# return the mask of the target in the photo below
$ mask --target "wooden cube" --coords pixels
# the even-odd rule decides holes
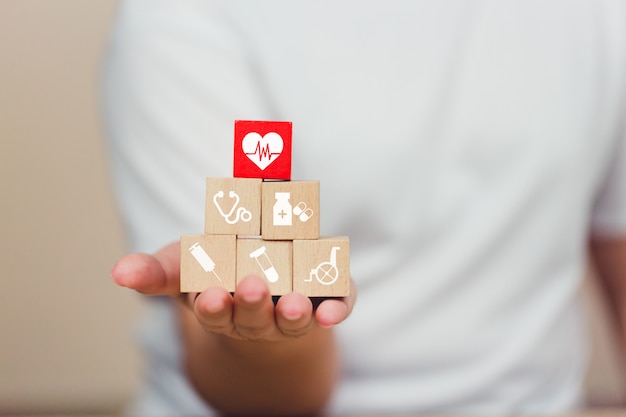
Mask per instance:
[[[263,181],[262,186],[262,207],[261,232],[263,239],[273,240],[318,239],[320,226],[319,207],[319,181]]]
[[[231,292],[235,291],[236,277],[236,237],[232,235],[182,235],[180,242],[181,261],[180,280],[180,292],[201,292],[210,287],[222,287]]]
[[[237,263],[236,280],[237,284],[248,275],[256,275],[265,278],[272,295],[283,295],[292,291],[292,241],[266,241],[259,238],[237,238]]]
[[[349,238],[345,236],[336,236],[332,237],[324,237],[318,240],[293,240],[293,291],[312,297],[344,297],[350,295]]]
[[[289,180],[291,175],[292,122],[279,121],[261,121],[240,120],[235,121],[234,134],[234,177],[243,178],[255,178]]]
[[[205,234],[234,235],[260,235],[261,206],[261,180],[248,178],[206,178],[205,229]]]

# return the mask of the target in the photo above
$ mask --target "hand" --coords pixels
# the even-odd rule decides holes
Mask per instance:
[[[127,255],[119,260],[112,270],[112,277],[117,284],[150,295],[169,295],[183,301],[191,308],[198,321],[205,330],[238,339],[275,341],[302,336],[316,326],[331,327],[343,321],[350,315],[356,299],[356,286],[351,281],[351,296],[341,299],[328,299],[323,301],[314,309],[310,299],[298,293],[291,293],[281,296],[275,306],[264,278],[252,275],[242,280],[233,295],[221,288],[210,288],[201,293],[180,294],[180,254],[179,243],[175,242],[164,247],[153,255],[139,253]]]

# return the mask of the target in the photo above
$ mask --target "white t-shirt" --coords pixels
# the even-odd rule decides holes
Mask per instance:
[[[626,3],[620,0],[484,1],[447,0],[397,1],[177,1],[135,0],[121,2],[104,68],[104,102],[114,180],[134,251],[152,251],[184,234],[203,231],[204,177],[232,176],[233,121],[237,119],[288,120],[293,122],[293,179],[321,180],[321,234],[348,235],[351,241],[351,273],[359,288],[359,299],[351,317],[336,328],[343,355],[343,377],[330,406],[331,412],[403,412],[550,413],[579,407],[587,354],[583,311],[578,292],[585,266],[586,244],[590,233],[626,234]],[[151,364],[145,388],[133,409],[142,416],[210,413],[189,387],[180,368],[180,340],[170,303],[156,298],[152,313],[144,320],[141,339]]]

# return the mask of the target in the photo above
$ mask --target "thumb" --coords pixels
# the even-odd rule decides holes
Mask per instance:
[[[143,253],[135,253],[124,256],[115,264],[111,271],[111,275],[116,284],[125,287],[133,289],[144,294],[157,295],[174,295],[180,293],[180,247],[179,242],[174,242],[162,248],[152,255]]]

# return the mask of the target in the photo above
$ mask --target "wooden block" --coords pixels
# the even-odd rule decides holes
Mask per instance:
[[[181,292],[200,292],[210,287],[222,287],[231,292],[235,291],[236,277],[236,237],[232,235],[182,235],[180,243],[181,258],[180,285]]]
[[[263,239],[273,240],[318,239],[320,226],[319,213],[319,181],[264,181],[262,185],[262,205],[261,232]]]
[[[324,237],[318,240],[293,240],[293,291],[312,297],[344,297],[350,294],[349,238],[345,236],[335,236],[333,237]]]
[[[260,121],[236,120],[234,128],[234,177],[241,178],[255,178],[289,180],[291,175],[292,122],[276,121]]]
[[[257,275],[266,279],[272,295],[284,295],[292,291],[292,241],[267,241],[263,240],[259,238],[237,238],[237,285],[245,277],[252,274]]]
[[[206,183],[205,226],[205,234],[231,235],[260,235],[261,203],[261,180],[246,178],[207,178]]]

